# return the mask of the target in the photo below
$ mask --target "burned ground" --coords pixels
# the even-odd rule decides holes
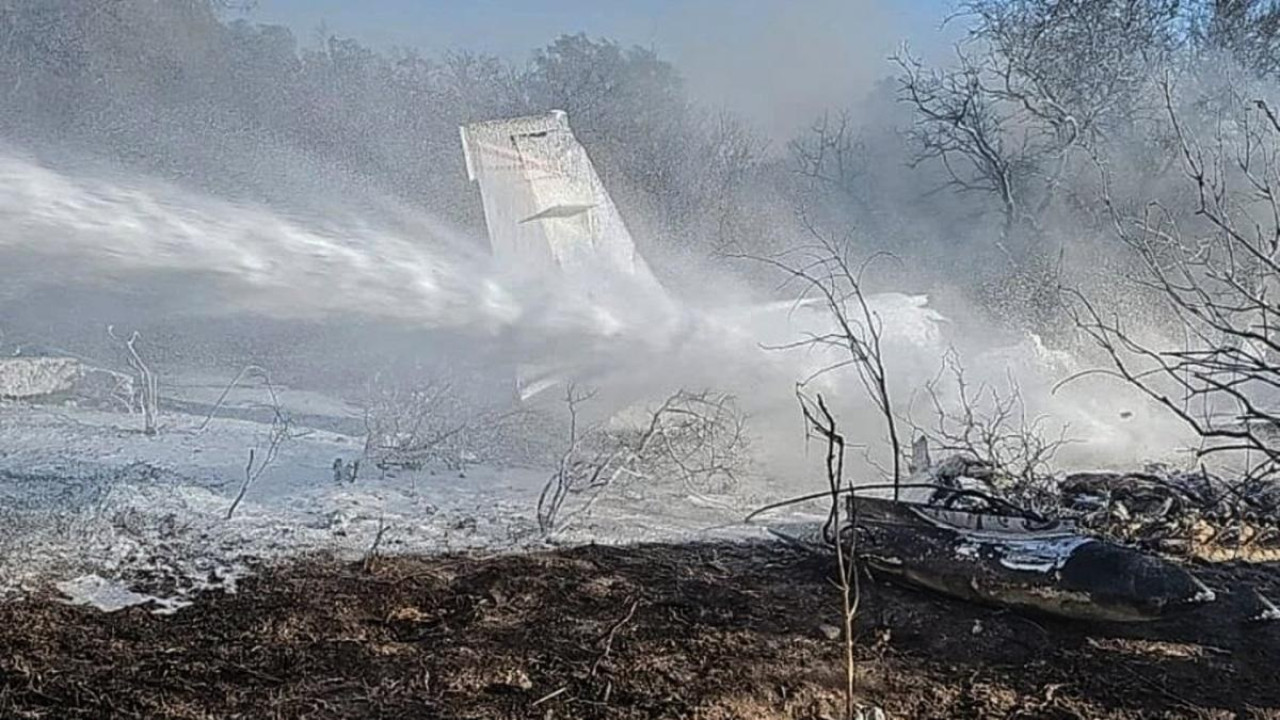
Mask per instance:
[[[0,718],[295,718],[508,718],[817,718],[838,716],[842,678],[840,642],[829,637],[840,616],[825,559],[770,545],[703,545],[592,546],[522,555],[406,557],[351,564],[316,557],[262,570],[234,595],[210,594],[176,615],[162,617],[140,607],[109,614],[35,598],[0,606]],[[1247,622],[1249,587],[1280,590],[1280,569],[1253,566],[1200,573],[1225,598],[1214,608],[1155,625],[1108,627],[1017,616],[878,583],[864,583],[858,655],[861,693],[896,718],[1025,717],[1029,718],[1280,717],[1280,626]]]

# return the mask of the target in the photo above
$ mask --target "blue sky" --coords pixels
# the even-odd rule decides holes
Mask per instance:
[[[580,31],[642,45],[658,45],[683,23],[695,19],[711,23],[748,17],[771,18],[786,15],[811,18],[818,23],[845,20],[870,8],[882,20],[889,17],[904,27],[930,24],[944,13],[949,0],[715,0],[259,0],[253,15],[263,21],[287,24],[307,36],[323,22],[332,30],[380,45],[401,45],[428,48],[467,47],[505,55],[522,55],[560,33]]]
[[[767,134],[782,137],[825,107],[853,103],[879,77],[890,71],[884,58],[907,38],[918,48],[944,45],[936,29],[949,0],[261,0],[250,19],[289,25],[304,44],[312,41],[322,23],[332,32],[378,46],[411,46],[430,52],[461,48],[493,53],[518,62],[559,34],[578,32],[651,47],[676,64],[687,79],[692,93],[706,105],[723,107],[741,113]]]

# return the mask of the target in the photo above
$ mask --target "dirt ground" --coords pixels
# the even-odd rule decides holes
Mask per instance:
[[[830,638],[839,614],[826,560],[773,544],[584,547],[526,555],[394,558],[351,564],[316,558],[262,570],[234,595],[212,594],[172,617],[135,608],[110,614],[38,599],[0,604],[0,718],[838,718],[841,706],[841,643]],[[1280,591],[1280,568],[1206,570],[1201,576],[1226,595],[1219,607],[1151,626],[1103,627],[1024,617],[955,602],[891,585],[865,584],[858,642],[859,693],[894,718],[1136,718],[1141,717],[1280,718],[1280,623],[1245,623],[1247,586]]]

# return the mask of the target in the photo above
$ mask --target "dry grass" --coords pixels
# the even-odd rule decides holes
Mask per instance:
[[[311,559],[261,572],[236,595],[210,595],[174,617],[157,616],[139,608],[108,615],[38,599],[0,606],[0,718],[509,718],[838,718],[843,707],[843,648],[823,634],[821,625],[839,625],[840,609],[829,588],[830,562],[766,545],[651,545],[621,548],[585,547],[555,552],[495,557],[376,558],[368,565]],[[875,583],[865,583],[859,623],[860,694],[898,718],[1022,717],[1027,718],[1274,717],[1280,699],[1273,672],[1280,666],[1280,628],[1243,624],[1232,614],[1231,595],[1222,611],[1143,628],[1106,628],[1023,618]],[[1253,569],[1247,582],[1280,585],[1276,569]],[[1224,571],[1210,577],[1219,589],[1237,586],[1246,579]]]

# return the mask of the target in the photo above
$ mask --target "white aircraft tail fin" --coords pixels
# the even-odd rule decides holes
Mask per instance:
[[[494,258],[520,273],[538,272],[591,285],[624,276],[658,289],[658,284],[636,247],[617,209],[607,193],[586,152],[573,135],[565,112],[553,111],[548,114],[467,124],[460,129],[468,176],[479,185]]]
[[[478,183],[493,256],[502,270],[526,281],[545,282],[583,294],[590,302],[631,296],[641,303],[665,300],[667,294],[635,247],[634,241],[586,152],[573,135],[564,111],[553,111],[547,114],[474,123],[459,128],[469,179]],[[546,368],[524,365],[517,370],[517,392],[526,400],[564,382],[566,369]]]

